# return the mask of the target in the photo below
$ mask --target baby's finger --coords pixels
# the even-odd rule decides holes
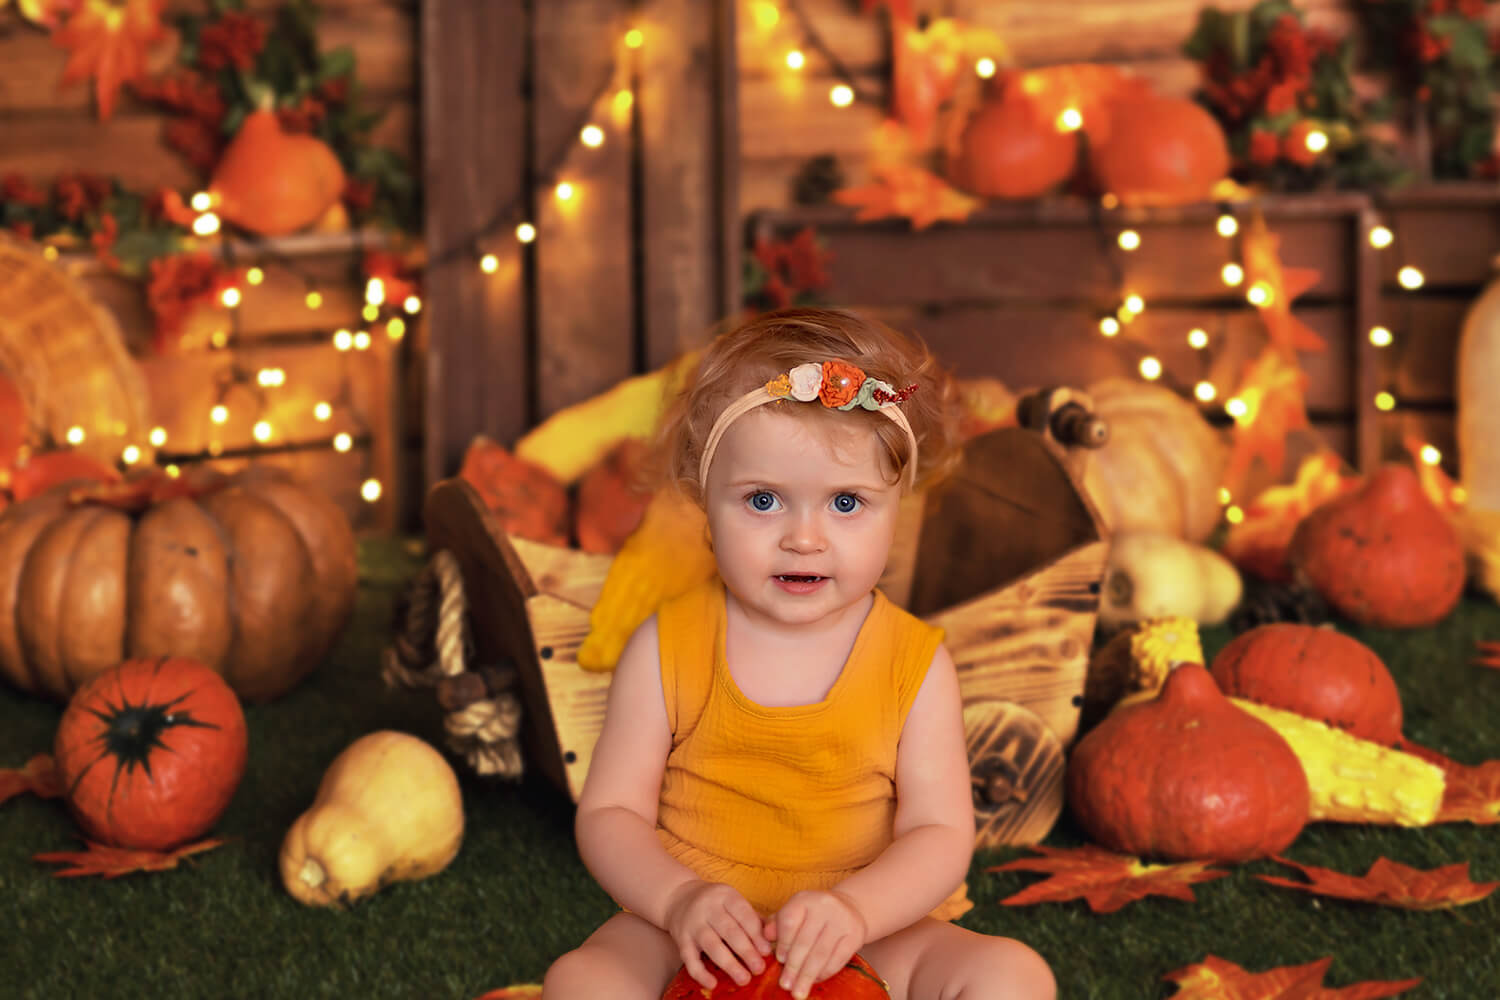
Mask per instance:
[[[776,955],[778,960],[784,964],[787,962],[790,948],[797,936],[798,932],[805,922],[807,914],[804,906],[792,904],[782,908],[776,915],[773,939],[776,941]]]
[[[716,987],[718,980],[703,962],[701,952],[695,949],[687,948],[681,952],[685,969],[694,981],[708,990],[712,990]]]
[[[805,998],[813,984],[826,978],[832,972],[825,972],[831,954],[834,950],[834,941],[826,927],[809,952],[793,985],[792,990],[794,997]]]
[[[813,973],[821,969],[822,955],[818,955],[816,960],[809,964],[809,959],[818,945],[820,928],[803,927],[788,949],[788,954],[780,979],[781,988],[791,991],[796,998],[805,998],[809,987],[813,981]],[[797,992],[800,985],[801,993]]]
[[[739,924],[726,920],[720,936],[730,949],[740,958],[751,973],[758,974],[764,970],[765,964],[762,954],[757,948],[749,935]]]
[[[761,955],[770,955],[771,945],[760,917],[748,902],[741,900],[739,905],[733,905],[728,908],[731,916],[743,930],[751,942],[754,949]]]
[[[719,935],[711,932],[712,940],[705,941],[703,948],[706,955],[727,975],[738,985],[744,985],[750,981],[750,974],[741,963],[734,953]]]

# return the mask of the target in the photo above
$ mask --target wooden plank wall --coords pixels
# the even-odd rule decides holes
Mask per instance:
[[[431,288],[422,400],[425,484],[454,473],[471,438],[482,432],[508,445],[544,417],[674,357],[684,347],[700,341],[737,298],[734,283],[738,232],[734,210],[733,19],[730,0],[568,0],[557,2],[426,0],[423,11],[424,167]],[[577,142],[585,123],[604,129],[604,144],[592,149]],[[523,246],[513,234],[521,221],[535,225],[536,240]],[[497,266],[488,274],[475,265],[482,252],[495,254]],[[632,27],[643,33],[638,49],[622,43]],[[572,185],[569,201],[555,196],[558,182]]]
[[[287,467],[324,487],[364,530],[390,530],[404,518],[402,368],[410,339],[396,341],[374,328],[368,349],[340,352],[330,344],[335,329],[361,330],[358,235],[307,235],[237,249],[234,258],[239,266],[262,265],[267,278],[260,287],[243,287],[244,303],[232,316],[220,309],[198,316],[188,340],[198,345],[164,356],[151,351],[152,323],[140,285],[103,272],[88,256],[66,261],[118,317],[126,344],[142,366],[151,399],[153,424],[167,430],[166,452],[197,452],[215,445],[230,457],[254,445],[252,413],[272,423],[271,446],[327,439],[344,430],[355,442],[349,452],[295,449],[256,460]],[[205,179],[160,140],[165,116],[123,92],[112,119],[103,123],[95,117],[86,85],[58,87],[66,55],[44,33],[8,16],[0,19],[0,175],[15,172],[41,183],[78,169],[105,170],[136,191],[168,186],[187,193],[202,187]],[[416,0],[322,0],[318,34],[324,47],[352,46],[366,105],[387,112],[372,140],[411,158],[416,151]],[[218,427],[207,420],[218,382],[237,366],[253,378],[262,367],[285,371],[285,386],[258,390],[243,385],[228,393],[229,421]],[[360,486],[368,477],[380,480],[384,492],[375,504],[360,498]],[[154,49],[152,70],[165,69],[176,56],[171,44]],[[206,343],[216,328],[230,331],[230,351],[212,350]],[[168,11],[203,10],[207,0],[170,0]],[[323,295],[322,307],[311,311],[304,300],[311,280]],[[334,414],[326,423],[314,415],[316,402],[332,402]],[[276,0],[247,0],[249,11],[270,12]],[[230,469],[246,460],[228,457],[218,464]]]

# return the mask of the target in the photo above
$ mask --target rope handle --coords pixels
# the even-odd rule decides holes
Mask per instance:
[[[456,558],[447,549],[435,552],[398,600],[396,636],[382,654],[382,678],[387,687],[436,688],[436,699],[445,712],[444,723],[447,745],[479,775],[519,779],[524,767],[518,738],[522,707],[514,692],[518,668],[510,661],[470,668],[474,650],[461,571]]]

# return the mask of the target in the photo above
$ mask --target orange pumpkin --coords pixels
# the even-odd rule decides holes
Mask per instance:
[[[250,231],[264,235],[285,235],[301,229],[316,221],[341,198],[347,177],[335,153],[315,136],[285,132],[273,110],[251,111],[225,150],[215,170],[209,189],[220,217]]]
[[[716,986],[711,990],[705,989],[688,974],[685,968],[679,971],[663,995],[662,1000],[791,1000],[792,994],[778,985],[782,965],[773,956],[767,958],[765,969],[743,986],[737,984],[710,961],[706,962],[708,970],[716,976]],[[808,994],[810,1000],[889,1000],[889,993],[885,983],[864,959],[855,954],[845,967],[826,979],[812,985]]]
[[[287,692],[320,662],[351,615],[357,581],[356,544],[345,514],[324,495],[266,471],[252,470],[235,478],[203,484],[157,478],[80,490],[63,486],[8,508],[0,516],[0,675],[23,690],[62,701],[89,679],[126,659],[177,656],[196,659],[222,674],[240,698],[265,701]]]
[[[1126,202],[1179,203],[1208,199],[1215,184],[1227,176],[1229,169],[1228,145],[1221,127],[1209,112],[1189,99],[1139,92],[1112,103],[1109,108],[1110,130],[1107,141],[1091,149],[1091,168],[1099,187]]]
[[[1011,87],[1003,95],[986,103],[969,120],[962,135],[957,156],[948,163],[949,179],[960,188],[984,197],[1022,199],[1042,195],[1066,180],[1075,170],[1078,142],[1073,134],[1059,130],[1055,121],[1047,118],[1041,106]]]

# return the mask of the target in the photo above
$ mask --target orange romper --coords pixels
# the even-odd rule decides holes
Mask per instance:
[[[905,719],[944,633],[893,605],[879,590],[839,677],[823,702],[778,708],[759,705],[742,693],[729,672],[725,655],[726,603],[723,583],[717,577],[664,604],[658,611],[661,675],[672,740],[661,791],[657,833],[670,855],[705,879],[735,886],[765,918],[799,890],[830,888],[874,860],[893,840],[897,746]]]

